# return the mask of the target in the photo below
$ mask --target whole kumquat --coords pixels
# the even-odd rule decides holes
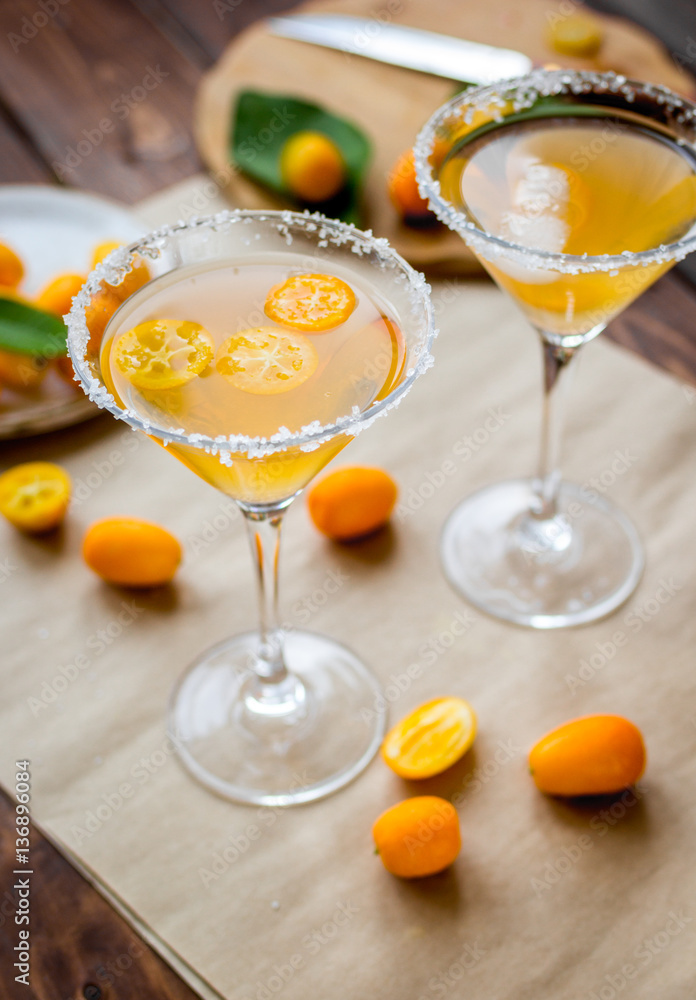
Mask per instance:
[[[309,130],[303,130],[295,133],[287,139],[283,146],[280,157],[280,170],[283,181],[291,193],[297,198],[312,203],[323,202],[335,196],[345,187],[347,176],[345,162],[337,145],[325,134]]]
[[[132,268],[125,276],[121,283],[110,287],[122,302],[150,280],[151,276],[147,265],[137,253],[134,257]],[[107,241],[98,245],[94,251],[91,264],[92,270],[109,254],[123,244],[116,241]]]
[[[583,13],[574,13],[567,16],[558,18],[551,26],[548,33],[548,41],[553,50],[564,55],[579,57],[592,57],[598,53],[604,40],[604,31],[602,25],[595,19]]]
[[[416,878],[432,875],[445,869],[453,863],[461,850],[461,838],[458,814],[450,802],[435,796],[420,796],[405,800],[392,807],[379,816],[373,827],[373,835],[376,847],[384,866],[390,873],[403,878]]]
[[[77,274],[67,273],[58,276],[51,280],[42,290],[37,297],[35,303],[37,307],[62,317],[70,311],[73,299],[85,282],[85,278]]]
[[[383,741],[381,754],[385,762],[396,774],[407,779],[424,779],[438,774],[451,766],[464,755],[474,742],[476,731],[476,717],[469,703],[459,697],[442,697],[430,701],[417,708],[392,728]]]
[[[334,540],[345,541],[359,538],[372,533],[387,523],[397,499],[398,491],[394,480],[384,470],[368,467],[348,467],[337,470],[320,480],[308,494],[308,507],[311,518],[318,530]]]
[[[644,772],[646,761],[645,747],[640,730],[626,718],[616,715],[596,714],[572,720],[546,734],[532,749],[529,755],[530,772],[538,788],[548,794],[569,797],[615,793],[636,782]]]
[[[15,289],[20,283],[24,275],[24,266],[21,259],[14,250],[4,244],[0,243],[0,286]]]
[[[12,389],[22,391],[31,391],[39,387],[45,376],[49,366],[48,360],[42,357],[8,351],[0,350],[0,384]]]
[[[90,349],[93,354],[98,354],[105,329],[109,321],[121,304],[121,300],[115,293],[104,286],[92,299],[85,311],[85,318],[87,327],[90,333]]]
[[[437,222],[436,218],[429,208],[427,200],[420,195],[417,184],[413,150],[407,150],[397,160],[388,176],[387,185],[389,196],[398,213],[407,223],[424,225]]]
[[[82,551],[87,565],[96,573],[108,582],[129,587],[152,587],[165,584],[172,579],[181,560],[182,552],[180,544],[174,536],[161,526],[141,519],[128,517],[111,517],[92,523],[84,537]]]
[[[16,527],[28,533],[37,534],[52,530],[63,521],[70,500],[71,481],[67,472],[58,465],[48,462],[31,462],[17,465],[0,475],[0,512]]]

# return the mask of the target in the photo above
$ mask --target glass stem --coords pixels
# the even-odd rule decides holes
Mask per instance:
[[[284,509],[260,512],[243,509],[257,581],[259,600],[259,643],[258,658],[255,667],[258,678],[264,685],[280,685],[289,677],[283,655],[283,634],[278,619],[278,571],[281,527]]]
[[[551,343],[542,333],[542,339],[544,366],[544,394],[541,441],[538,476],[537,497],[537,504],[532,512],[534,517],[540,520],[549,520],[555,517],[557,513],[558,494],[561,481],[559,461],[563,403],[569,379],[568,372],[578,350],[578,347],[565,347]]]

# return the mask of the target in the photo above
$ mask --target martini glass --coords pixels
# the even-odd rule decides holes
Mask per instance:
[[[612,318],[679,259],[696,247],[696,107],[669,90],[616,75],[563,71],[536,71],[528,76],[466,91],[435,112],[418,137],[415,156],[420,189],[439,219],[459,233],[500,287],[509,293],[539,335],[543,349],[544,401],[540,460],[536,477],[491,485],[464,500],[447,520],[442,537],[442,560],[448,580],[470,602],[494,616],[525,626],[547,629],[587,623],[608,615],[629,597],[640,579],[645,559],[638,536],[630,520],[599,493],[561,480],[558,464],[562,397],[580,347],[600,333]]]
[[[223,797],[241,802],[283,806],[318,799],[345,785],[365,768],[381,742],[385,725],[384,703],[375,677],[353,652],[329,638],[303,630],[282,629],[278,611],[278,559],[283,512],[317,472],[353,438],[399,402],[431,363],[430,346],[434,335],[428,285],[385,241],[317,215],[276,212],[231,211],[159,230],[111,254],[88,278],[68,317],[70,355],[84,389],[95,402],[163,446],[197,474],[238,502],[247,526],[260,605],[259,626],[205,651],[181,678],[170,703],[168,728],[181,760],[196,779]],[[297,389],[263,395],[237,389],[233,405],[225,402],[231,361],[221,368],[216,357],[184,385],[154,395],[146,389],[127,399],[127,390],[116,391],[114,352],[128,332],[163,316],[176,324],[179,338],[186,337],[197,322],[220,339],[242,328],[269,328],[310,354],[317,371]],[[272,277],[309,274],[336,276],[356,291],[357,304],[338,348],[329,350],[329,332],[310,337],[276,324],[264,312],[264,295]],[[95,334],[94,318],[111,286],[122,284],[145,260],[152,279],[126,300],[111,317],[101,338]],[[400,359],[398,369],[377,355],[393,342]],[[177,339],[179,355],[197,365],[195,350]],[[297,408],[302,390],[316,409]],[[189,407],[184,396],[195,383],[197,396]],[[320,391],[311,389],[314,376],[323,378]],[[361,325],[361,309],[372,321]]]

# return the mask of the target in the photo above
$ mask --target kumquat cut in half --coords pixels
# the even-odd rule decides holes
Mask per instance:
[[[383,759],[396,774],[407,779],[425,779],[440,773],[456,763],[473,744],[476,733],[476,716],[470,704],[463,699],[456,697],[442,697],[427,702],[414,710],[390,730],[383,741],[381,752]]]
[[[310,340],[303,335],[270,327],[260,327],[246,330],[227,339],[218,350],[215,361],[216,370],[236,388],[253,394],[268,395],[282,393],[296,388],[302,384],[316,371],[318,364],[318,354]]]
[[[176,319],[159,319],[142,323],[121,336],[115,344],[115,364],[134,386],[147,390],[162,390],[182,386],[201,373],[214,358],[214,344],[210,335],[200,324]]]
[[[373,826],[373,836],[377,851],[384,866],[390,873],[402,878],[418,878],[435,874],[450,866],[459,854],[461,847],[461,837],[458,813],[449,801],[436,796],[417,796],[400,802],[380,815]]]
[[[322,333],[338,326],[348,320],[356,305],[356,298],[351,286],[336,276],[324,274],[303,274],[289,277],[286,281],[270,290],[265,305],[265,312],[274,321],[284,326],[310,333]]]
[[[67,472],[57,464],[46,462],[30,462],[17,465],[0,475],[0,511],[16,528],[31,534],[38,534],[54,529],[63,521],[71,496],[71,481]]]

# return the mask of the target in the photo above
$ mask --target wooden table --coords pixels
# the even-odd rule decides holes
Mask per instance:
[[[202,169],[190,132],[193,103],[198,80],[232,38],[254,19],[293,6],[289,0],[47,0],[6,0],[0,6],[0,31],[4,46],[0,62],[0,182],[55,183],[92,190],[131,204]],[[32,839],[34,868],[33,981],[30,989],[14,982],[16,927],[0,904],[0,979],[3,997],[69,998],[193,998],[193,994],[36,830]],[[674,271],[661,280],[611,325],[608,335],[685,380],[696,384],[696,289]],[[688,46],[693,27],[692,0],[594,0],[596,8],[631,17],[652,30],[685,66],[695,63]],[[13,883],[15,822],[10,800],[0,793],[0,897]],[[107,116],[114,127],[99,127]]]

